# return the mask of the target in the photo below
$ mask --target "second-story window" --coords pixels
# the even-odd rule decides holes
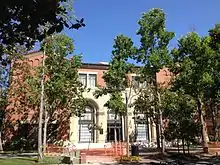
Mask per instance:
[[[140,78],[136,76],[132,76],[132,87],[135,88],[146,88],[147,86],[147,85],[146,81],[142,82],[140,82]]]
[[[92,88],[96,87],[96,74],[88,74],[88,82],[87,86],[88,88]]]
[[[79,74],[79,78],[80,82],[84,85],[82,86],[87,86],[87,74]]]
[[[81,83],[85,86],[89,88],[93,88],[96,87],[97,81],[97,76],[98,75],[94,74],[80,73],[79,75],[79,79]]]
[[[139,84],[139,83],[136,76],[132,76],[132,87],[134,88],[138,88]]]

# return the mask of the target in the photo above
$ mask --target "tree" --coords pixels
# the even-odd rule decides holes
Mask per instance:
[[[5,113],[5,109],[7,102],[6,94],[6,90],[8,85],[8,78],[7,74],[9,71],[9,69],[7,65],[2,65],[1,63],[0,74],[0,152],[3,151],[2,140],[2,134],[4,119]]]
[[[7,93],[6,97],[7,101],[7,109],[4,109],[5,118],[4,119],[4,132],[3,130],[4,139],[6,142],[7,149],[17,149],[21,150],[27,148],[23,148],[28,145],[26,144],[31,144],[31,139],[29,142],[27,139],[19,138],[19,134],[23,132],[17,132],[16,127],[19,129],[19,127],[25,124],[29,123],[30,120],[29,115],[31,111],[36,111],[38,110],[36,106],[30,102],[30,98],[34,97],[37,101],[38,100],[36,96],[37,91],[32,90],[29,85],[26,81],[26,79],[31,77],[34,79],[35,77],[32,71],[32,67],[31,67],[26,59],[22,59],[24,60],[14,60],[10,71],[11,72],[10,77],[10,85],[7,89]],[[32,149],[34,148],[34,144],[32,144]],[[13,135],[13,137],[10,136]]]
[[[17,45],[24,45],[28,48],[30,48],[34,45],[36,41],[42,41],[45,37],[50,35],[56,32],[61,32],[65,27],[71,29],[78,29],[85,26],[83,19],[79,20],[73,17],[72,4],[71,0],[36,0],[23,0],[21,1],[5,0],[1,2],[0,13],[0,44],[1,42],[0,52],[1,56],[6,48],[6,50],[13,49]]]
[[[162,115],[160,109],[158,109],[160,103],[159,102],[160,98],[158,90],[157,77],[157,73],[167,65],[170,60],[170,56],[169,54],[168,47],[170,40],[174,37],[174,33],[166,31],[165,26],[165,13],[160,9],[155,8],[146,13],[144,13],[138,23],[140,27],[136,33],[141,37],[140,42],[141,44],[138,52],[136,58],[137,62],[142,64],[140,75],[145,81],[149,81],[152,86],[154,91],[153,94],[153,100],[154,111],[157,115],[157,120],[156,124],[157,132],[157,144],[160,148],[159,131],[158,122],[160,118],[161,136],[163,133]],[[162,147],[162,152],[164,152],[164,140],[162,135],[161,137]]]
[[[211,66],[210,72],[209,72],[212,77],[213,81],[206,87],[205,96],[204,94],[205,100],[205,104],[206,110],[208,117],[211,117],[213,125],[213,139],[214,141],[218,140],[218,130],[217,119],[220,112],[219,113],[220,99],[220,71],[220,64],[219,66],[220,58],[220,53],[219,49],[220,47],[219,43],[220,39],[220,24],[216,24],[213,28],[209,30],[209,36],[207,37],[209,40],[208,44],[214,52],[214,54],[212,54],[210,61],[212,63]]]
[[[0,152],[4,151],[3,150],[2,137],[2,132],[4,124],[5,109],[7,102],[6,94],[6,90],[3,88],[6,88],[6,84],[5,83],[7,82],[4,76],[4,73],[2,72],[0,72],[1,76],[0,82],[1,80],[0,96]]]
[[[27,53],[26,49],[25,48],[20,46],[16,46],[14,50],[4,50],[4,56],[0,56],[0,97],[0,135],[0,141],[4,138],[2,132],[7,126],[5,126],[5,124],[7,121],[7,119],[5,119],[5,115],[7,114],[6,108],[9,104],[10,106],[10,97],[13,97],[10,92],[11,88],[9,87],[14,75],[15,74],[14,69],[11,69],[11,65],[14,65],[15,69],[17,66],[20,70],[21,68],[17,62],[17,59],[21,59],[21,54],[23,54]],[[3,150],[3,147],[1,141],[0,144],[0,150]],[[18,81],[22,81],[21,78],[20,80],[16,80]],[[11,64],[11,61],[13,61],[13,64]],[[14,113],[13,111],[12,115]]]
[[[194,142],[195,138],[199,136],[199,128],[200,124],[197,120],[196,122],[195,119],[196,105],[194,100],[190,95],[184,94],[184,93],[181,89],[176,92],[172,92],[172,91],[168,89],[167,88],[162,96],[162,101],[163,117],[168,119],[168,123],[167,127],[164,132],[166,139],[170,141],[178,139],[177,140],[178,144],[180,139],[182,140],[183,152],[185,153],[185,143],[186,141],[188,146],[189,146],[189,142]]]
[[[205,37],[201,38],[199,35],[193,32],[181,38],[178,42],[178,48],[176,48],[172,51],[173,59],[173,66],[171,69],[175,76],[173,83],[174,88],[177,90],[181,88],[185,91],[185,93],[193,97],[196,101],[197,107],[197,111],[200,119],[201,125],[201,130],[203,145],[206,148],[208,145],[208,137],[205,120],[204,121],[205,111],[205,105],[204,107],[205,100],[205,96],[207,89],[213,82],[213,74],[212,74],[214,58],[216,53],[211,49],[210,45],[210,41],[211,41],[209,37]]]
[[[84,88],[78,79],[78,69],[81,64],[81,56],[75,56],[70,59],[65,58],[70,54],[73,53],[74,48],[72,39],[62,34],[59,34],[46,38],[42,45],[42,49],[44,49],[46,54],[45,65],[45,76],[47,79],[44,83],[45,88],[44,93],[44,135],[43,146],[46,147],[47,139],[47,127],[49,120],[57,120],[57,114],[63,113],[60,119],[60,123],[68,121],[68,120],[71,115],[77,115],[83,111],[84,107],[85,101],[83,97]]]
[[[103,95],[105,95],[109,94],[110,98],[105,104],[107,108],[115,113],[115,120],[117,116],[118,115],[126,117],[125,120],[125,126],[126,130],[128,128],[127,113],[128,106],[128,102],[130,98],[130,94],[125,96],[126,100],[125,104],[124,101],[122,93],[126,91],[126,89],[130,87],[131,86],[130,82],[128,78],[128,74],[133,72],[132,71],[133,65],[128,62],[129,59],[135,54],[135,50],[137,50],[133,47],[133,43],[131,39],[123,35],[120,35],[115,38],[113,48],[111,60],[109,64],[109,66],[108,71],[105,72],[103,78],[105,82],[106,86],[98,89],[94,94],[97,98]],[[125,131],[126,138],[126,142],[129,143],[129,139],[128,130]],[[129,154],[129,149],[128,151],[129,144],[127,144],[127,154]],[[115,142],[117,142],[116,136],[115,138]],[[115,137],[116,135],[116,129],[115,131]]]
[[[67,133],[69,122],[69,117],[72,115],[79,115],[84,108],[85,101],[82,95],[84,89],[78,79],[78,69],[81,64],[81,56],[74,56],[70,59],[67,59],[66,56],[72,53],[74,49],[73,44],[73,40],[64,35],[60,34],[45,39],[43,45],[42,43],[42,48],[46,48],[46,54],[44,70],[45,70],[44,81],[44,112],[44,147],[47,140],[47,129],[48,123],[52,123],[56,120],[57,124],[59,124],[59,136],[62,137],[63,133]],[[9,99],[8,108],[6,115],[7,120],[11,120],[14,115],[19,116],[19,121],[30,122],[39,121],[38,117],[40,108],[40,100],[41,86],[40,82],[42,75],[42,66],[33,67],[27,62],[28,57],[23,60],[14,60],[12,68],[12,77],[9,89],[8,90],[8,101]],[[32,116],[32,120],[28,117],[30,111],[33,111],[36,116]],[[42,152],[42,144],[39,144],[40,152]],[[42,140],[42,135],[40,137]],[[16,121],[12,123],[16,123]]]

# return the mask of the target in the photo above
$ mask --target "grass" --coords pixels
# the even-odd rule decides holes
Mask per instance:
[[[62,158],[56,157],[46,157],[42,162],[38,162],[37,164],[36,158],[0,158],[0,165],[41,165],[56,164],[60,163],[60,159]]]
[[[36,159],[30,158],[0,158],[0,165],[36,165],[37,163],[36,164]]]

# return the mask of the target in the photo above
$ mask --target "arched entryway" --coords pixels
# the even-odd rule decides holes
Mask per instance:
[[[87,99],[87,105],[85,107],[84,114],[83,112],[79,118],[79,123],[78,121],[79,127],[79,143],[93,143],[97,141],[97,131],[91,128],[98,123],[97,112],[98,108],[97,103],[90,99]]]

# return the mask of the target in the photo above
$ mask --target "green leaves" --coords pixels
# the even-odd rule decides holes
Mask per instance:
[[[70,54],[73,53],[74,48],[72,39],[62,34],[59,34],[46,38],[42,45],[42,49],[45,49],[47,57],[45,60],[45,73],[49,79],[45,83],[46,107],[48,107],[52,114],[59,109],[67,109],[69,113],[67,115],[77,114],[83,110],[84,106],[83,102],[85,101],[82,95],[84,89],[78,79],[78,69],[81,64],[81,56],[74,56],[70,59],[65,58]]]
[[[122,114],[124,113],[126,109],[124,108],[126,108],[124,102],[124,98],[123,100],[121,92],[113,92],[115,93],[111,94],[110,98],[105,104],[106,107],[111,110],[114,111],[115,114]]]
[[[138,89],[138,96],[133,104],[136,112],[141,113],[145,113],[151,117],[155,117],[154,113],[158,117],[160,105],[159,98],[160,89],[159,91],[160,86],[157,80],[157,73],[162,69],[167,66],[172,64],[171,61],[171,57],[168,48],[170,41],[174,38],[174,33],[166,30],[165,25],[166,20],[164,11],[158,8],[154,8],[147,12],[142,14],[142,16],[138,22],[139,28],[136,35],[140,36],[140,46],[137,50],[135,57],[136,62],[141,64],[140,68],[138,68],[137,73],[139,76],[141,81],[146,84],[142,89]]]
[[[38,1],[34,0],[22,0],[20,1],[13,1],[15,2],[7,1],[2,1],[0,9],[0,31],[1,45],[7,50],[12,49],[18,45],[24,46],[29,49],[31,49],[37,41],[41,41],[52,34],[61,32],[65,27],[71,29],[78,29],[85,26],[83,18],[79,20],[72,16],[74,15],[72,9],[72,0],[56,0],[58,1],[42,0]],[[0,50],[1,56],[4,52]]]
[[[165,13],[160,9],[155,8],[157,9],[153,9],[146,13],[144,13],[138,23],[140,27],[137,32],[137,35],[140,35],[141,39],[140,38],[141,45],[139,49],[138,53],[136,57],[137,62],[141,62],[142,64],[151,68],[155,71],[153,72],[159,72],[159,70],[168,64],[170,60],[169,52],[168,51],[168,47],[170,40],[174,37],[174,33],[173,32],[169,32],[165,30]]]
[[[195,137],[199,135],[200,129],[200,123],[196,122],[195,123],[194,116],[196,107],[196,103],[193,98],[189,95],[183,93],[183,91],[172,92],[168,90],[165,90],[164,94],[162,96],[162,101],[163,117],[168,119],[169,120],[167,129],[165,129],[165,135],[166,139],[170,141],[176,139],[185,139],[191,141],[195,140]]]
[[[136,49],[133,45],[133,43],[131,39],[123,35],[119,35],[114,39],[114,43],[113,48],[111,62],[110,60],[108,71],[104,72],[103,78],[106,84],[106,87],[102,87],[95,91],[94,95],[98,98],[100,96],[109,94],[110,98],[105,105],[105,106],[116,113],[123,113],[125,110],[125,105],[123,101],[122,95],[122,91],[123,91],[130,86],[129,80],[127,76],[130,72],[131,73],[134,66],[128,62],[133,56],[136,52]]]
[[[180,91],[174,92],[172,92],[168,90],[167,89],[163,95],[161,96],[163,96],[162,103],[163,101],[162,107],[164,110],[164,117],[168,117],[170,121],[171,120],[176,120],[178,121],[180,119],[188,119],[192,118],[196,107],[195,101],[193,99],[190,95],[187,95]]]
[[[196,109],[200,117],[202,129],[202,135],[205,145],[206,143],[206,134],[207,130],[204,123],[204,115],[209,115],[206,107],[211,107],[212,114],[214,114],[214,107],[218,107],[219,101],[219,81],[219,46],[218,41],[219,29],[219,24],[209,31],[209,36],[201,37],[196,33],[194,32],[189,33],[181,38],[178,42],[178,47],[172,50],[172,61],[170,69],[175,75],[172,84],[172,89],[175,91],[179,91],[180,89],[186,94],[191,96],[197,103]],[[180,110],[179,113],[185,112],[184,110]]]

